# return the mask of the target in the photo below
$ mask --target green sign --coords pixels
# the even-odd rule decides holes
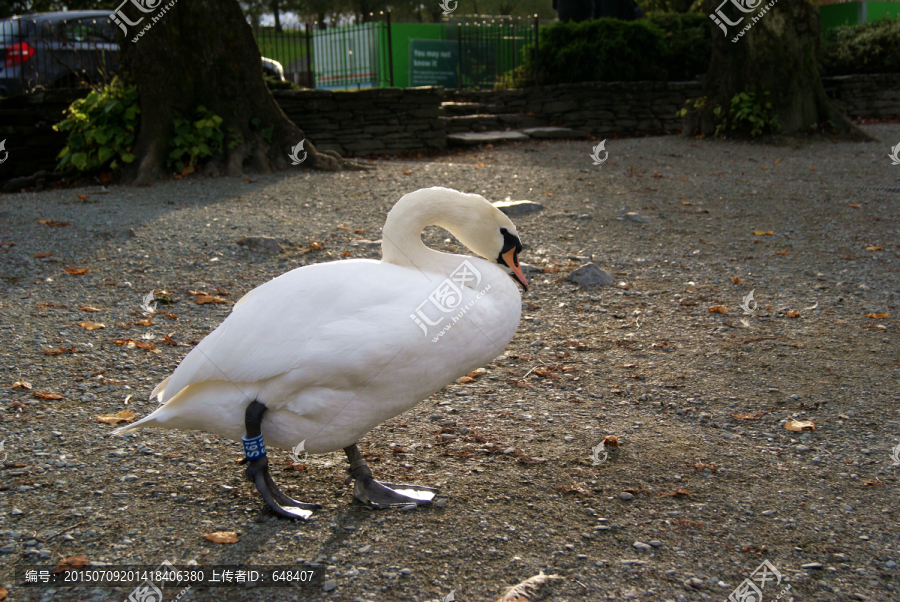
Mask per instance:
[[[446,88],[458,88],[458,42],[454,41],[413,39],[409,44],[409,83],[410,87],[427,86],[442,86]]]

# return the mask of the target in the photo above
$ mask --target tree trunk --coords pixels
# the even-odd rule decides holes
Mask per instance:
[[[716,130],[717,119],[713,112],[716,106],[726,109],[731,106],[731,99],[740,92],[752,93],[760,104],[771,101],[782,134],[806,133],[817,124],[830,121],[838,133],[858,139],[872,139],[851,122],[827,97],[821,81],[818,58],[820,38],[820,19],[818,11],[808,0],[735,0],[725,3],[720,0],[704,0],[703,9],[711,18],[713,49],[710,67],[704,79],[704,86],[707,102],[698,112],[689,112],[685,124],[685,134],[700,133],[710,136]]]
[[[280,15],[279,0],[272,0],[270,7],[273,13],[274,19],[274,27],[276,32],[281,33],[282,31],[282,26],[280,20]]]
[[[262,174],[289,167],[288,156],[291,148],[305,138],[304,133],[288,119],[274,99],[264,82],[258,48],[237,0],[184,0],[160,6],[159,12],[143,14],[130,2],[122,9],[133,23],[143,16],[143,21],[128,27],[128,36],[120,41],[124,67],[139,89],[141,115],[140,128],[132,153],[137,159],[123,172],[123,182],[140,186],[170,176],[173,170],[165,165],[175,118],[191,119],[200,104],[224,119],[221,128],[227,139],[238,141],[209,161],[205,169],[208,174],[240,175],[245,169]],[[353,169],[358,165],[341,159],[334,151],[320,152],[308,141],[303,145],[308,157],[300,166],[326,170]],[[152,25],[136,42],[132,41],[146,25]],[[250,121],[256,118],[260,119],[256,127]],[[263,133],[271,126],[271,136]]]

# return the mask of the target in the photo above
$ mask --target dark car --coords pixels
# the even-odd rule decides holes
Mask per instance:
[[[116,27],[110,19],[110,11],[67,11],[61,12],[29,14],[0,21],[0,96],[10,96],[30,91],[38,87],[51,88],[68,88],[107,80],[119,67],[119,48],[116,42]],[[279,80],[284,79],[282,66],[277,61],[262,58],[263,71]]]
[[[110,20],[108,11],[68,11],[51,13],[39,13],[14,17],[0,22],[0,95],[8,96],[25,92],[38,87],[67,87],[101,80],[103,76],[117,70],[119,51],[115,38],[115,27]]]

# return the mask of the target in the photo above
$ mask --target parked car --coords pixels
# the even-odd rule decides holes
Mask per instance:
[[[17,16],[0,21],[0,96],[10,96],[30,91],[38,87],[49,88],[75,87],[104,81],[119,68],[119,47],[115,40],[117,26],[110,21],[110,11],[65,11]],[[283,66],[273,59],[262,58],[263,72],[284,81]]]

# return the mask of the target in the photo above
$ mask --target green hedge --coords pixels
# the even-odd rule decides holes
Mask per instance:
[[[710,19],[701,12],[690,12],[686,13],[651,13],[645,19],[665,32],[666,43],[672,55],[662,61],[667,73],[667,81],[685,81],[694,80],[697,75],[705,74],[710,62],[712,50]]]
[[[698,75],[706,72],[711,54],[711,42],[709,25],[705,16],[699,13],[658,13],[637,21],[625,21],[607,18],[577,23],[556,23],[540,28],[540,83],[545,84],[574,83],[594,81],[674,81],[693,80]],[[523,48],[524,67],[519,70],[516,79],[524,81],[526,85],[533,80],[533,46]]]
[[[881,73],[900,73],[900,18],[889,18],[869,23],[833,28],[826,33],[822,53],[822,62],[825,74],[830,76]]]

